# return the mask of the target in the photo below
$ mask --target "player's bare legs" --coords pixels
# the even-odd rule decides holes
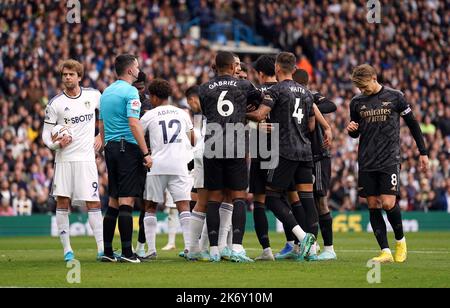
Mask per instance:
[[[97,246],[98,254],[97,258],[99,259],[104,253],[103,230],[103,218],[101,210],[101,205],[99,201],[86,201],[86,205],[88,210],[88,220],[96,241]]]
[[[64,251],[64,257],[65,261],[70,261],[75,258],[73,252],[70,242],[70,225],[69,218],[70,198],[67,197],[57,196],[56,222],[58,228],[58,232]]]

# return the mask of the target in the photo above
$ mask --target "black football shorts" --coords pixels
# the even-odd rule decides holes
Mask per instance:
[[[399,195],[400,179],[400,165],[394,165],[384,169],[376,171],[359,171],[358,188],[359,196],[364,197],[386,195]]]

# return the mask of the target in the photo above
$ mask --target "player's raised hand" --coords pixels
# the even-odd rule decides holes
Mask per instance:
[[[103,142],[101,136],[99,135],[98,134],[95,138],[94,146],[95,152],[99,152],[101,151],[103,146]]]
[[[64,148],[68,146],[68,145],[72,143],[72,137],[68,135],[66,135],[62,137],[59,142],[60,142],[60,148]]]
[[[352,122],[351,121],[347,127],[347,131],[352,132],[354,132],[358,130],[359,126],[359,124],[353,121]]]
[[[153,161],[151,157],[152,156],[145,156],[144,158],[143,165],[147,168],[151,168],[153,163]]]
[[[427,172],[429,167],[429,160],[427,155],[421,155],[419,159],[419,167],[420,171],[425,172]]]

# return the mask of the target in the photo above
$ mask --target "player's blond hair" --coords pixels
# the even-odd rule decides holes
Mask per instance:
[[[81,77],[81,79],[84,75],[84,69],[83,65],[79,62],[73,59],[68,59],[70,60],[66,60],[61,63],[59,69],[60,74],[62,75],[63,69],[66,68],[73,71],[77,72],[78,77]]]
[[[356,67],[354,69],[351,76],[351,79],[355,86],[359,88],[364,87],[372,78],[377,76],[377,73],[374,67],[368,64],[364,64]]]

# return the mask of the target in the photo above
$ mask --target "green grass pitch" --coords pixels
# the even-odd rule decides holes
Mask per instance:
[[[226,288],[257,287],[267,288],[290,287],[450,287],[450,233],[422,233],[407,234],[409,258],[405,264],[381,265],[381,284],[371,284],[367,283],[367,274],[371,269],[367,267],[367,261],[378,253],[376,242],[372,234],[362,233],[340,233],[335,235],[335,246],[339,260],[330,262],[302,263],[291,261],[264,262],[249,264],[188,262],[177,256],[178,251],[165,252],[159,251],[159,260],[141,264],[104,264],[95,261],[96,252],[93,238],[72,238],[72,246],[81,265],[81,284],[69,284],[66,279],[69,269],[63,261],[59,239],[47,237],[23,238],[0,238],[0,287],[158,287],[183,288],[222,287]],[[247,233],[244,242],[249,256],[255,257],[261,252],[255,233]],[[271,233],[271,242],[275,253],[284,245],[284,235]],[[161,248],[167,239],[167,235],[159,235],[157,239],[157,247]],[[177,247],[182,247],[180,234],[177,238]],[[391,247],[394,240],[390,233]],[[115,246],[119,246],[117,235]]]

